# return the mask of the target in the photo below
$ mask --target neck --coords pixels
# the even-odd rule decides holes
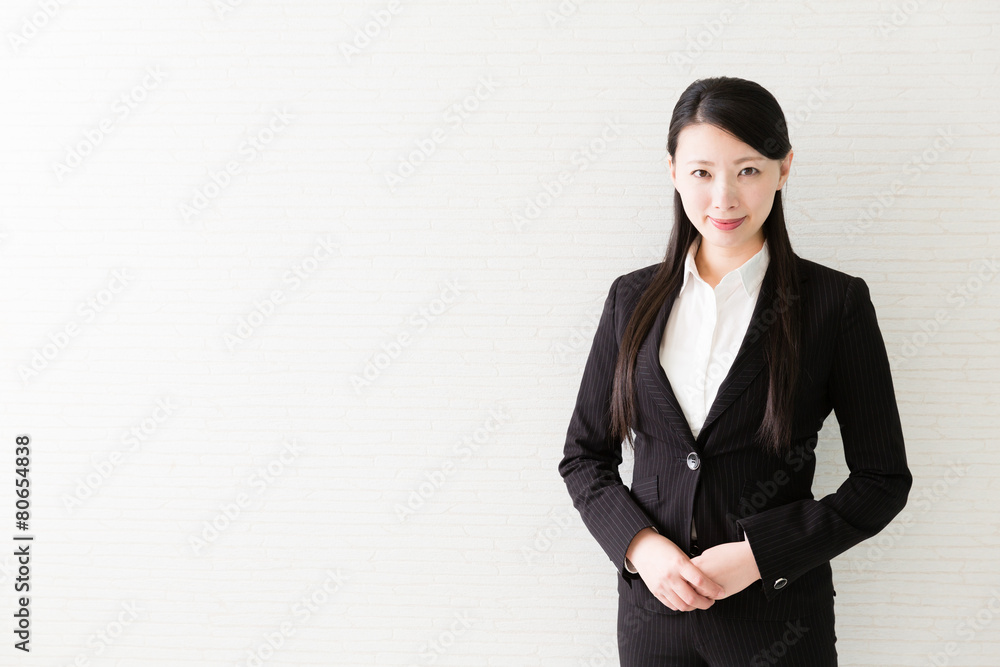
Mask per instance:
[[[737,247],[721,246],[714,246],[706,243],[703,236],[695,256],[695,262],[700,275],[709,285],[716,286],[726,274],[742,265],[761,250],[765,239],[761,236]]]

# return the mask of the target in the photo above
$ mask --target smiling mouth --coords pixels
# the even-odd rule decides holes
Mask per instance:
[[[709,216],[712,220],[724,224],[729,224],[737,222],[746,217],[744,216],[740,218],[732,219],[720,219]]]

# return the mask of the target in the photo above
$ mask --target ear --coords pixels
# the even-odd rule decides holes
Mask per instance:
[[[790,168],[793,157],[793,152],[791,149],[788,154],[781,163],[780,168],[778,185],[777,190],[781,190],[790,173]]]
[[[668,168],[670,175],[671,181],[676,190],[676,166],[672,159],[668,153],[667,160],[668,164]]]

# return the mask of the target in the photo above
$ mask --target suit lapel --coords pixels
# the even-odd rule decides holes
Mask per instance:
[[[764,340],[769,320],[775,322],[767,306],[773,300],[773,272],[769,266],[765,274],[751,318],[740,348],[727,374],[722,383],[696,440],[659,360],[659,348],[668,318],[679,291],[679,286],[666,298],[649,333],[644,341],[640,352],[644,368],[640,375],[662,408],[660,416],[664,419],[690,450],[702,449],[697,444],[707,437],[709,427],[747,388],[764,366]],[[805,281],[805,273],[800,269],[801,280]]]
[[[695,449],[695,439],[659,360],[659,344],[662,339],[667,319],[681,287],[677,286],[664,301],[652,326],[640,349],[639,373],[654,398],[661,408],[659,415],[682,440],[689,451]]]

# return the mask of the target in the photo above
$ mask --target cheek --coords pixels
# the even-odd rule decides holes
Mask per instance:
[[[774,191],[764,188],[760,188],[747,193],[747,202],[750,208],[760,217],[766,217],[770,212],[773,205],[774,197]]]
[[[679,190],[684,205],[690,217],[692,212],[699,216],[703,214],[711,204],[711,194],[706,188],[692,187],[689,187]]]

